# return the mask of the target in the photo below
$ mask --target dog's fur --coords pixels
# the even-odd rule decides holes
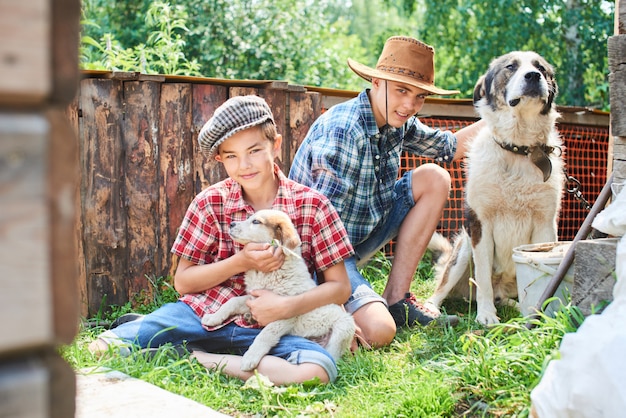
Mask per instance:
[[[427,306],[438,311],[443,300],[449,296],[470,297],[469,278],[474,277],[476,286],[477,321],[485,325],[499,322],[494,303],[514,303],[510,298],[517,298],[515,265],[512,259],[513,248],[521,245],[557,241],[557,222],[564,182],[562,154],[562,145],[554,123],[559,116],[554,105],[557,87],[552,66],[536,53],[515,51],[495,59],[477,83],[474,90],[474,106],[486,123],[469,146],[466,163],[465,201],[468,219],[468,229],[463,229],[452,245],[443,237],[436,234],[431,241],[429,248],[443,252],[436,269],[437,285],[435,292],[427,301]],[[536,159],[543,160],[544,171],[532,162],[531,153]],[[514,148],[528,151],[527,155],[516,153]]]
[[[260,210],[245,221],[231,223],[230,234],[233,240],[242,244],[253,242],[278,244],[282,247],[285,257],[282,267],[276,271],[268,273],[252,270],[245,272],[246,290],[267,289],[281,295],[295,295],[303,293],[316,286],[301,255],[301,241],[296,229],[286,213],[276,210]],[[310,338],[323,338],[326,342],[325,347],[335,360],[339,359],[349,348],[355,333],[355,324],[352,316],[339,305],[330,304],[315,309],[305,314],[288,319],[275,321],[264,327],[244,355],[241,368],[245,371],[253,370],[264,356],[277,344],[283,335],[290,334]],[[221,324],[229,317],[236,314],[250,314],[245,301],[252,296],[247,295],[231,299],[213,314],[203,316],[202,323],[208,326],[215,326]]]

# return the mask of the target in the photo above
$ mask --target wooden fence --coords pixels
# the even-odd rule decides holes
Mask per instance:
[[[80,84],[78,94],[68,110],[68,116],[78,135],[80,143],[80,190],[79,194],[80,222],[76,229],[79,265],[79,284],[82,315],[88,317],[111,305],[122,305],[129,301],[150,299],[152,288],[148,278],[173,276],[177,261],[170,251],[178,227],[191,200],[202,189],[224,178],[225,174],[219,165],[208,163],[198,149],[197,136],[201,128],[217,107],[230,96],[256,94],[265,98],[274,112],[278,130],[283,136],[283,150],[277,164],[287,174],[294,154],[313,121],[329,106],[356,93],[320,89],[314,91],[282,82],[230,81],[203,78],[150,76],[132,73],[89,72]],[[583,144],[600,144],[602,157],[592,166],[579,167],[599,182],[584,192],[593,202],[606,177],[608,138],[608,116],[601,121],[607,126],[578,129],[569,137],[583,139]],[[454,114],[447,118],[429,114],[429,124],[453,130],[475,119],[470,101],[428,100],[425,112],[446,109]],[[451,169],[455,180],[451,200],[442,220],[443,227],[453,230],[462,224],[462,169],[457,165]],[[565,216],[577,228],[585,214],[582,219],[578,216]],[[405,157],[404,170],[417,163]],[[586,140],[590,134],[594,141]]]
[[[321,97],[319,93],[307,92],[302,88],[278,82],[249,83],[241,82],[237,85],[200,83],[192,79],[170,79],[166,82],[160,78],[123,73],[82,80],[76,98],[68,110],[68,115],[80,139],[80,199],[81,217],[77,228],[81,305],[81,313],[86,316],[94,315],[102,306],[124,304],[134,296],[151,290],[147,277],[172,276],[177,265],[170,249],[188,204],[199,191],[223,178],[225,174],[219,165],[208,164],[199,151],[196,139],[200,129],[216,108],[230,96],[255,93],[265,98],[273,110],[278,130],[284,136],[283,151],[278,163],[286,173],[289,169],[293,154],[310,125],[321,112]]]

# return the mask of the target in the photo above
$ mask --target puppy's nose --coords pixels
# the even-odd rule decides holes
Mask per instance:
[[[540,80],[541,75],[542,74],[537,71],[531,71],[525,74],[525,79],[528,81],[535,82]]]
[[[235,227],[236,226],[236,222],[231,222],[230,227],[231,228]]]

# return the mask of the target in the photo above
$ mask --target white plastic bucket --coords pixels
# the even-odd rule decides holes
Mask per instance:
[[[535,313],[535,307],[543,293],[555,274],[565,254],[571,246],[571,242],[551,242],[523,245],[513,249],[513,260],[516,264],[516,271],[519,305],[522,315],[526,316]],[[552,301],[545,309],[546,315],[553,315],[559,307],[560,303],[567,304],[573,284],[573,265],[570,267],[554,295],[560,299]]]

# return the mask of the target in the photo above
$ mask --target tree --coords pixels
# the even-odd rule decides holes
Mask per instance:
[[[517,1],[501,0],[494,1],[466,0],[424,0],[428,18],[428,26],[418,34],[420,38],[436,47],[439,69],[437,76],[445,86],[459,89],[465,97],[471,94],[475,80],[483,73],[492,59],[511,50],[534,50],[544,56],[557,69],[557,80],[560,87],[559,103],[576,106],[593,106],[608,109],[608,67],[606,42],[612,30],[612,19],[613,5],[607,1],[589,0],[521,0]]]
[[[146,11],[142,28],[147,38],[145,43],[139,43],[130,48],[125,48],[113,33],[101,32],[101,27],[91,18],[85,17],[83,21],[83,33],[81,37],[81,61],[83,68],[131,71],[140,71],[145,74],[154,73],[172,74],[199,75],[199,67],[196,61],[187,59],[183,51],[185,47],[184,34],[189,31],[186,26],[187,13],[182,6],[172,6],[159,0],[155,0]],[[92,3],[84,3],[83,14],[88,15],[88,8]]]
[[[352,58],[367,65],[374,66],[386,39],[393,35],[412,35],[436,48],[436,83],[447,88],[461,90],[459,97],[470,97],[476,80],[484,73],[493,58],[513,50],[535,50],[555,66],[560,92],[556,102],[563,105],[588,106],[608,109],[608,63],[606,47],[608,36],[612,34],[614,3],[606,0],[356,0],[347,3],[341,0],[173,0],[169,3],[159,0],[83,0],[84,14],[82,60],[84,68],[120,68],[151,72],[194,74],[218,78],[281,80],[304,85],[359,90],[366,84],[347,67],[346,60]]]
[[[226,0],[189,0],[188,4],[191,18],[190,53],[199,60],[204,75],[215,77],[249,79],[279,79],[291,82],[318,86],[351,88],[356,80],[351,81],[346,61],[348,57],[362,58],[363,50],[358,39],[348,33],[349,24],[346,20],[329,12],[335,5],[331,0],[316,1],[270,0],[238,1]]]

